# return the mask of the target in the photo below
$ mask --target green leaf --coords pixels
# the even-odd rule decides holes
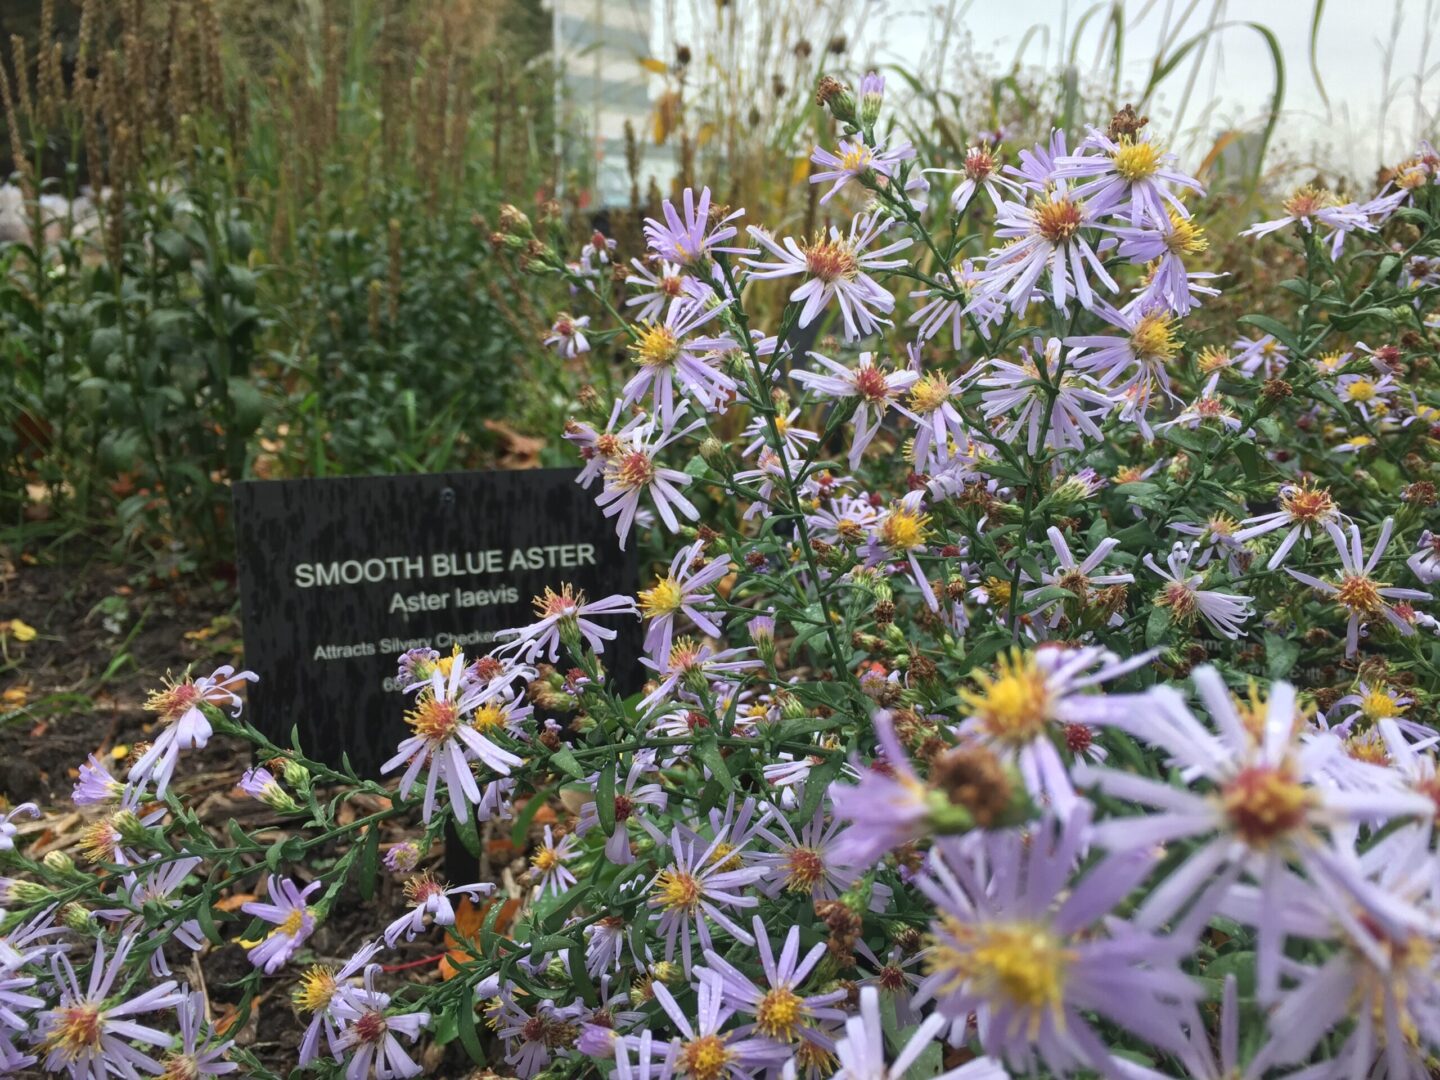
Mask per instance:
[[[832,782],[838,777],[843,766],[843,759],[838,753],[830,756],[822,763],[813,767],[806,781],[804,798],[799,809],[798,820],[803,825],[812,820]]]
[[[1299,345],[1290,329],[1271,317],[1259,314],[1247,314],[1236,319],[1237,323],[1253,326],[1266,334],[1270,335],[1293,352],[1299,352]]]
[[[1283,679],[1289,675],[1299,658],[1301,647],[1298,642],[1267,631],[1264,636],[1266,654],[1267,674],[1272,679]]]
[[[585,780],[588,775],[570,747],[562,747],[551,754],[549,760],[551,765],[568,775],[579,780]]]
[[[358,875],[358,887],[363,900],[368,901],[373,898],[378,873],[380,829],[373,823],[367,827],[359,860]]]
[[[595,797],[596,810],[602,833],[607,836],[611,835],[615,828],[615,795],[616,765],[612,762],[600,771],[598,787]]]
[[[483,1067],[486,1063],[486,1057],[477,1032],[475,1013],[475,1003],[471,994],[467,992],[457,1003],[456,1009],[457,1029],[461,1044],[467,1054],[476,1065]]]
[[[1156,605],[1152,610],[1147,620],[1145,632],[1145,644],[1147,648],[1154,648],[1164,641],[1172,623],[1169,609]]]
[[[713,739],[695,744],[693,755],[708,769],[713,779],[726,791],[731,792],[738,790],[738,786],[732,776],[727,765]]]

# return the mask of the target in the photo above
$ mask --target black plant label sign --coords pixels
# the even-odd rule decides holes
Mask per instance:
[[[276,744],[289,747],[292,728],[298,728],[302,749],[311,757],[337,765],[343,752],[362,776],[374,776],[407,731],[402,718],[410,700],[396,684],[396,658],[409,648],[430,647],[445,655],[458,647],[471,659],[492,650],[496,631],[533,621],[533,597],[569,583],[592,599],[637,589],[636,555],[619,551],[614,529],[568,469],[527,470],[241,482],[234,487],[234,510],[246,664],[261,680],[250,688],[247,712],[252,722]],[[616,620],[621,637],[607,648],[604,658],[623,683],[631,682],[641,642],[637,621]]]

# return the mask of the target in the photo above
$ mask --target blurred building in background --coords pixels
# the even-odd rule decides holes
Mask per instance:
[[[656,145],[651,133],[655,122],[652,78],[655,10],[652,0],[552,0],[554,55],[557,67],[557,129],[565,133],[561,147],[562,184],[578,184],[582,190],[569,192],[596,209],[631,205],[633,199],[643,199],[652,180],[666,193],[677,168],[672,147]],[[632,177],[627,160],[627,122],[633,135],[636,175]]]

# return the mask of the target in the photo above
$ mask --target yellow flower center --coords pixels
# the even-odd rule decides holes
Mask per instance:
[[[1051,695],[1047,683],[1032,654],[1016,649],[997,661],[994,673],[979,672],[974,675],[976,689],[962,688],[960,694],[961,702],[980,718],[985,730],[992,738],[1017,745],[1028,743],[1043,734],[1050,720]]]
[[[1405,706],[1397,701],[1397,697],[1382,687],[1374,687],[1369,690],[1362,700],[1361,705],[1362,715],[1371,722],[1381,719],[1400,716],[1405,710]]]
[[[1131,347],[1138,359],[1149,362],[1168,362],[1174,359],[1179,350],[1179,344],[1174,334],[1175,320],[1169,313],[1151,312],[1142,317],[1131,332]]]
[[[1335,511],[1335,504],[1327,489],[1302,486],[1282,492],[1279,499],[1280,506],[1295,523],[1312,523],[1321,521],[1333,515]]]
[[[1291,767],[1251,766],[1242,770],[1222,787],[1220,794],[1222,805],[1235,832],[1247,843],[1254,847],[1264,847],[1293,833],[1304,825],[1314,796],[1297,780]]]
[[[755,1009],[756,1027],[766,1037],[788,1042],[794,1041],[805,1018],[807,1011],[803,1000],[786,986],[772,988],[762,998]]]
[[[828,284],[841,280],[853,280],[859,275],[860,267],[853,249],[844,241],[827,239],[822,236],[817,238],[808,246],[803,249],[806,259],[807,270],[814,277]]]
[[[312,965],[302,975],[298,985],[292,992],[292,999],[296,1007],[306,1012],[318,1012],[327,1007],[338,988],[334,969],[323,965]]]
[[[1113,156],[1116,172],[1124,179],[1132,182],[1150,177],[1158,171],[1161,163],[1162,151],[1156,144],[1146,141],[1135,141],[1128,138],[1122,138]]]
[[[718,1080],[727,1075],[735,1054],[726,1047],[723,1037],[711,1034],[683,1043],[679,1056],[679,1072],[693,1080]]]
[[[1335,205],[1336,201],[1334,196],[1311,185],[1305,185],[1297,190],[1281,204],[1286,214],[1291,217],[1309,217],[1319,210]]]
[[[654,894],[649,901],[649,905],[660,907],[667,911],[695,912],[699,907],[702,891],[699,882],[690,874],[672,866],[661,872],[656,880]]]
[[[1163,238],[1167,249],[1174,254],[1182,256],[1198,254],[1208,249],[1209,245],[1203,229],[1191,218],[1182,216],[1171,207],[1168,211],[1170,228]]]
[[[941,925],[956,944],[940,938],[927,959],[928,971],[950,974],[941,992],[948,992],[963,984],[995,1006],[1042,1011],[1056,1011],[1062,1003],[1066,972],[1073,957],[1050,928],[1038,923],[1025,922],[982,924],[967,924],[946,915]]]
[[[1361,377],[1350,382],[1346,387],[1346,393],[1350,400],[1363,403],[1371,401],[1376,397],[1377,389],[1375,383],[1368,379]]]
[[[859,173],[870,168],[873,157],[872,150],[862,142],[858,142],[841,156],[840,162],[843,169],[850,172]]]
[[[670,329],[662,324],[648,324],[641,329],[639,338],[629,346],[637,364],[648,367],[662,367],[670,365],[678,358],[680,351],[677,339]]]
[[[507,719],[506,711],[500,705],[493,703],[488,703],[478,707],[475,711],[470,722],[472,728],[484,733],[492,733],[500,731],[506,727]]]
[[[438,744],[453,736],[459,722],[459,715],[454,703],[446,699],[438,698],[426,691],[414,708],[405,714],[405,719],[415,733],[433,744]]]
[[[308,910],[304,908],[295,908],[290,911],[285,920],[272,931],[270,936],[280,935],[282,934],[293,938],[299,935],[304,925],[304,921]]]
[[[645,617],[653,619],[666,614],[672,614],[680,610],[683,594],[681,587],[672,576],[662,579],[658,579],[652,588],[641,591],[638,595],[640,606]]]
[[[1337,591],[1334,596],[1335,601],[1349,611],[1358,615],[1373,616],[1378,614],[1384,609],[1384,602],[1379,592],[1383,584],[1374,581],[1363,573],[1344,575],[1337,586]]]
[[[909,392],[909,404],[912,411],[921,414],[926,414],[934,411],[944,405],[950,399],[950,384],[940,372],[929,372],[914,383]]]
[[[102,1048],[101,1039],[102,1029],[100,1008],[94,1004],[86,1003],[55,1010],[56,1024],[45,1039],[44,1046],[51,1051],[58,1051],[66,1061],[77,1061],[83,1054],[100,1052]]]
[[[727,872],[740,869],[744,866],[741,856],[735,850],[734,845],[722,841],[716,847],[709,861],[710,865]]]
[[[531,864],[534,868],[542,873],[549,873],[561,864],[561,860],[557,851],[551,847],[542,847],[532,858]]]
[[[1062,244],[1068,242],[1080,228],[1083,218],[1080,206],[1062,195],[1051,195],[1030,210],[1036,233],[1053,244]]]
[[[928,515],[911,512],[902,508],[895,508],[887,515],[881,526],[881,538],[883,545],[895,552],[902,552],[923,547],[926,543],[930,519]]]

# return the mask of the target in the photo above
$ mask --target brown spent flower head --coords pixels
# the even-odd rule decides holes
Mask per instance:
[[[1127,103],[1112,116],[1107,131],[1108,137],[1113,141],[1118,142],[1123,138],[1133,139],[1148,122],[1148,117],[1138,115],[1132,104]]]
[[[1011,781],[998,757],[988,748],[979,745],[956,747],[938,758],[932,766],[928,778],[931,784],[942,792],[953,805],[961,806],[969,811],[976,825],[981,828],[990,828],[1002,819],[1012,804],[1014,792]]]

